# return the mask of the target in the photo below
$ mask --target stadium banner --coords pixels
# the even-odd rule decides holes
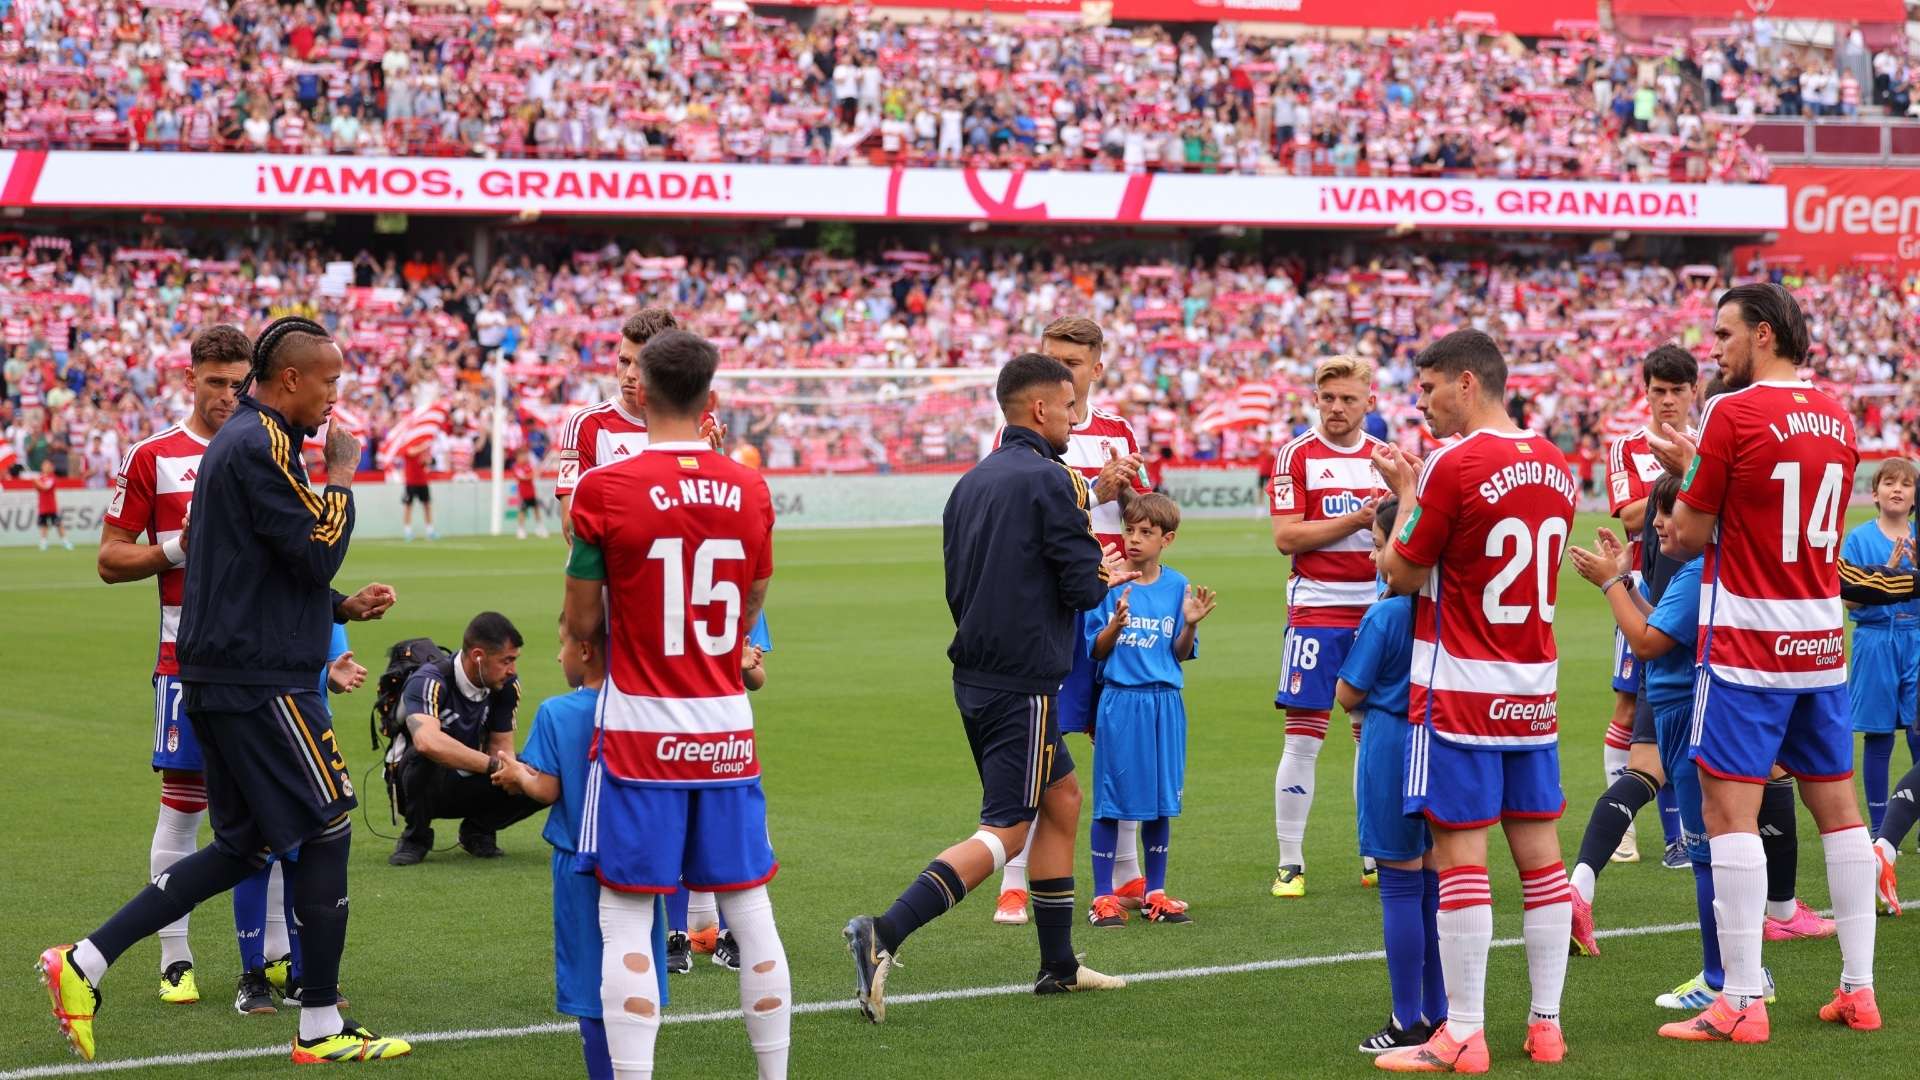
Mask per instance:
[[[1794,270],[1813,271],[1879,264],[1905,271],[1920,267],[1920,169],[1779,167],[1772,171],[1772,179],[1785,187],[1788,209],[1787,223],[1774,243],[1749,250],[1772,264]]]
[[[1112,20],[1158,22],[1252,22],[1337,27],[1412,29],[1435,21],[1471,23],[1521,35],[1558,36],[1564,24],[1584,25],[1597,21],[1597,0],[1378,0],[1358,5],[1338,0],[873,0],[872,7],[1053,16],[1089,24]],[[805,7],[845,6],[854,0],[799,0]],[[753,0],[770,5],[789,4],[795,0]]]
[[[727,164],[346,157],[140,152],[0,151],[0,206],[135,210],[581,215],[1021,223],[1584,230],[1742,234],[1780,230],[1786,223],[1786,189],[1767,185],[1695,185],[1177,174]]]
[[[767,476],[779,529],[938,525],[950,491],[963,472],[945,471],[936,473]],[[1163,471],[1163,490],[1180,505],[1183,519],[1266,520],[1269,511],[1264,480],[1250,461],[1215,467],[1170,467]],[[435,527],[443,537],[479,536],[489,533],[490,484],[468,480],[431,483]],[[402,483],[355,483],[355,539],[399,539],[402,535]],[[83,547],[96,543],[112,490],[62,488],[59,497],[62,521],[71,539]],[[23,485],[0,490],[0,548],[38,545],[36,492]],[[1863,460],[1856,473],[1853,502],[1867,499],[1877,460]],[[541,481],[544,525],[557,533],[557,508],[549,481]],[[505,529],[515,529],[517,500],[509,487]]]

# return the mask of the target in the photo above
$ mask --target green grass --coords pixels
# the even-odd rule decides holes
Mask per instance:
[[[769,687],[755,698],[780,875],[771,888],[800,1003],[846,1001],[852,987],[839,931],[848,915],[881,909],[938,849],[973,830],[978,787],[951,702],[937,530],[783,533],[769,611],[776,642]],[[155,626],[152,586],[103,587],[85,554],[0,551],[0,597],[7,662],[0,731],[9,758],[0,876],[0,1072],[67,1061],[28,967],[40,947],[82,936],[143,883],[157,784],[146,764],[151,705],[145,671]],[[1076,934],[1095,967],[1127,974],[1378,950],[1378,898],[1356,884],[1349,739],[1328,740],[1308,842],[1313,893],[1302,903],[1266,896],[1274,858],[1270,791],[1282,733],[1270,704],[1281,641],[1284,561],[1272,552],[1264,521],[1191,524],[1168,561],[1223,595],[1187,689],[1192,725],[1186,814],[1175,827],[1172,874],[1197,923]],[[1043,1000],[1005,996],[899,1005],[879,1029],[842,1010],[801,1015],[794,1023],[795,1077],[1162,1075],[1166,1077],[1369,1074],[1354,1046],[1388,1011],[1383,963],[1358,961],[1142,983],[1118,995]],[[358,1018],[386,1034],[512,1027],[553,1022],[547,850],[533,822],[501,835],[508,858],[482,864],[453,851],[398,870],[364,818],[355,821],[352,928],[342,977]],[[1556,1075],[1883,1075],[1919,1049],[1920,986],[1901,976],[1920,942],[1920,919],[1879,922],[1885,1032],[1867,1037],[1820,1024],[1812,1015],[1834,986],[1840,961],[1831,941],[1768,948],[1781,991],[1770,1048],[1693,1047],[1659,1041],[1653,997],[1695,972],[1698,942],[1685,931],[1610,940],[1601,959],[1572,961],[1564,1013],[1573,1057]],[[529,703],[563,689],[548,643],[562,593],[557,543],[472,540],[435,544],[357,543],[340,583],[392,582],[401,600],[385,623],[354,629],[363,660],[398,638],[427,633],[448,641],[476,609],[502,609],[532,638],[522,669]],[[155,1000],[157,945],[141,943],[110,974],[98,1032],[103,1060],[287,1044],[294,1017],[240,1018],[228,1008],[236,954],[225,900],[197,913],[193,931],[204,1002],[185,1009]],[[1600,786],[1611,626],[1597,594],[1566,570],[1559,609],[1564,773],[1570,807],[1560,832],[1569,859]],[[990,925],[991,896],[977,896],[914,938],[890,986],[895,995],[1021,983],[1036,969],[1032,931]],[[571,1075],[579,1071],[576,1039],[559,1033],[427,1044],[378,1072],[438,1077]],[[1691,878],[1655,861],[1609,869],[1600,886],[1600,924],[1620,929],[1691,921]],[[754,1068],[740,1024],[731,1020],[666,1027],[657,1052],[663,1076],[743,1076]],[[1521,949],[1493,951],[1488,1008],[1496,1067],[1516,1071],[1528,992]],[[735,979],[705,963],[673,983],[672,1015],[737,1008]],[[340,740],[359,776],[368,766],[364,692],[336,702]],[[1518,937],[1517,879],[1495,840],[1496,936]],[[286,1068],[282,1060],[256,1059],[141,1070],[140,1075],[242,1076]],[[1801,892],[1816,906],[1827,903],[1822,859],[1810,821],[1802,820]],[[372,825],[390,834],[384,795],[369,782]],[[1658,853],[1658,821],[1642,815],[1642,851]]]

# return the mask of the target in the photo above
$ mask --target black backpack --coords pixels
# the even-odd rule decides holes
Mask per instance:
[[[370,714],[370,732],[372,748],[379,751],[383,737],[388,741],[383,760],[384,781],[389,795],[390,816],[396,823],[403,809],[404,795],[400,783],[401,766],[411,744],[407,738],[403,700],[404,689],[411,675],[421,667],[448,660],[453,654],[428,638],[415,638],[397,642],[390,647],[388,666],[378,679],[375,699]]]
[[[382,737],[390,741],[402,736],[405,730],[402,700],[405,685],[412,674],[422,666],[447,659],[453,654],[427,637],[398,641],[390,647],[388,667],[378,678],[376,693],[370,715],[371,749],[379,750]]]

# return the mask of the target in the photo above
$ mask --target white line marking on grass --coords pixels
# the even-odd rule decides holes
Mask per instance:
[[[164,1055],[141,1058],[36,1066],[0,1072],[0,1080],[17,1080],[288,1056],[291,1044],[283,1043],[274,1046]],[[1385,960],[1382,949],[1309,957],[1288,958],[1127,974],[1128,982],[1145,983]],[[576,1033],[576,1024],[551,1022],[524,1026],[443,1031],[400,1035],[416,1045],[423,1044]],[[888,1007],[1031,994],[1031,982],[888,996]],[[1696,930],[1697,922],[1687,922],[1601,930],[1595,937],[1606,939],[1646,936]],[[665,1016],[664,1024],[720,1023],[739,1019],[738,1009]],[[792,1010],[795,1015],[853,1011],[858,1007],[851,999],[797,1003]],[[1496,949],[1523,945],[1520,937],[1494,940]],[[50,1024],[44,1029],[50,1039],[58,1036]]]

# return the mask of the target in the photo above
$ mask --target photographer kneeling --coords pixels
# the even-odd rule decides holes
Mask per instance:
[[[520,692],[515,668],[524,640],[505,615],[484,611],[467,624],[459,654],[420,666],[408,679],[401,699],[408,745],[399,765],[400,810],[407,824],[388,862],[398,867],[420,863],[434,847],[433,820],[460,817],[459,845],[477,859],[500,857],[495,832],[543,809],[544,805],[523,795],[512,795],[491,784],[488,777],[514,755],[514,726]]]

